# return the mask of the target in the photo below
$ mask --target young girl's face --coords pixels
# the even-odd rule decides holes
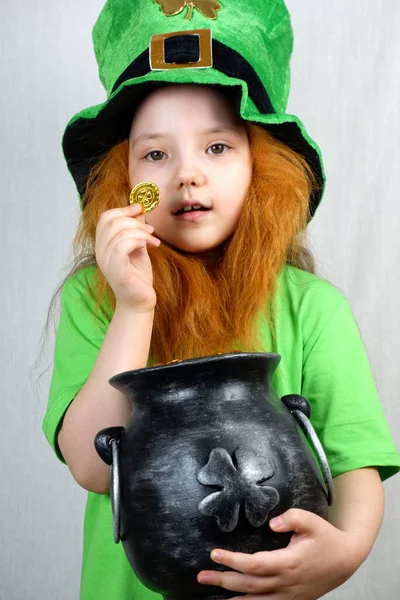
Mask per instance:
[[[147,97],[139,107],[132,122],[129,140],[129,174],[131,187],[145,180],[153,181],[160,189],[160,203],[154,211],[146,214],[146,222],[154,226],[156,235],[162,240],[183,251],[190,252],[203,252],[215,248],[232,235],[237,226],[252,174],[252,165],[249,142],[244,125],[238,118],[229,102],[218,92],[206,86],[178,85],[159,89]],[[201,207],[201,211],[181,212],[185,206]]]

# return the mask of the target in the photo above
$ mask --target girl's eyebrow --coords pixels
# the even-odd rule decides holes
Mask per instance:
[[[227,133],[225,132],[238,134],[239,132],[239,127],[236,126],[232,124],[225,124],[227,125],[223,125],[211,128],[204,131],[203,134],[207,135],[211,134],[220,133]]]
[[[158,133],[146,133],[140,135],[134,139],[132,143],[132,147],[136,145],[137,143],[154,139],[158,139],[166,136],[166,134]]]
[[[227,132],[237,134],[239,133],[239,128],[234,125],[227,124],[210,128],[203,131],[200,135],[207,135],[219,133],[225,133]],[[138,136],[134,139],[132,143],[132,148],[138,143],[143,141],[147,141],[155,139],[158,139],[169,136],[167,135],[169,134],[160,132],[160,133],[155,132],[153,133],[145,133]]]

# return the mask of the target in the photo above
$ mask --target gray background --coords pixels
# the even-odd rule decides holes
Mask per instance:
[[[91,29],[104,0],[56,2],[48,0],[0,0],[1,93],[0,180],[1,201],[1,349],[2,411],[0,445],[0,600],[76,600],[78,596],[81,550],[81,535],[85,493],[74,482],[67,469],[56,461],[40,430],[46,406],[50,370],[36,386],[37,376],[52,362],[52,339],[40,368],[32,371],[49,300],[63,273],[78,216],[78,199],[60,150],[61,135],[68,119],[82,108],[103,101],[104,92],[97,78],[97,70],[91,45]],[[320,274],[333,282],[349,298],[362,332],[392,434],[398,440],[400,430],[399,375],[400,326],[399,313],[400,147],[400,36],[400,2],[396,0],[288,0],[295,30],[292,88],[288,112],[298,114],[323,149],[328,179],[327,194],[310,228],[311,244],[318,260]],[[363,599],[398,600],[400,587],[399,549],[400,529],[399,508],[400,476],[386,482],[387,511],[379,538],[369,559],[347,584],[329,596],[332,600]]]

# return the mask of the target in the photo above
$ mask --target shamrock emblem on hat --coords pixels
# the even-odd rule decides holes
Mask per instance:
[[[156,3],[161,6],[163,11],[166,16],[173,16],[178,14],[183,11],[185,7],[189,8],[186,19],[190,20],[194,7],[198,10],[207,18],[214,20],[217,16],[217,11],[221,9],[221,4],[216,0],[155,0]]]
[[[274,475],[275,469],[272,460],[259,459],[254,451],[249,450],[245,451],[238,449],[233,453],[236,465],[227,451],[223,448],[216,448],[211,451],[208,462],[198,473],[197,479],[202,485],[221,487],[220,491],[213,492],[202,500],[199,505],[200,512],[205,516],[214,517],[220,529],[225,532],[232,532],[238,524],[240,508],[244,504],[244,513],[251,526],[258,527],[265,523],[271,510],[277,505],[280,499],[279,493],[275,488],[265,485],[266,481]]]

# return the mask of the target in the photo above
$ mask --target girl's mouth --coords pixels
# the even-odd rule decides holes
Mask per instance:
[[[203,207],[198,208],[191,208],[190,210],[186,210],[182,209],[177,212],[173,216],[179,220],[190,221],[194,221],[203,218],[211,209]]]

